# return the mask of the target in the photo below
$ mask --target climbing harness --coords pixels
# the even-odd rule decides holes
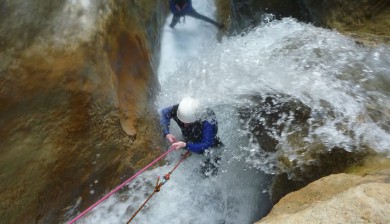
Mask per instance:
[[[134,213],[127,223],[128,224],[132,221],[139,212],[154,195],[155,193],[159,192],[161,188],[170,178],[170,176],[177,167],[187,158],[191,155],[190,151],[188,151],[180,156],[182,156],[182,157],[178,163],[176,164],[172,170],[163,176],[164,179],[161,183],[160,181],[160,177],[158,177],[156,183],[153,193],[149,195],[149,196],[136,212]]]
[[[175,149],[174,147],[171,147],[164,153],[157,158],[152,162],[139,171],[113,190],[99,200],[91,206],[81,213],[76,217],[69,222],[68,223],[68,224],[72,224],[74,223],[90,211],[113,194],[119,190],[132,180],[138,176],[153,165]]]

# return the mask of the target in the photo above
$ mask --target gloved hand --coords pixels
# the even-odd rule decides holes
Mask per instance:
[[[177,140],[175,136],[171,134],[168,134],[165,136],[166,138],[169,142],[169,143],[173,144],[171,143],[177,142]]]
[[[182,141],[178,141],[180,142],[176,142],[172,144],[172,147],[176,149],[177,150],[179,150],[186,147],[186,143]]]

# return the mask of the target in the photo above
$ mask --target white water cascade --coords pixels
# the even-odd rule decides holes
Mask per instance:
[[[178,223],[243,224],[255,222],[269,211],[270,203],[268,198],[269,176],[273,171],[266,166],[270,163],[264,158],[246,156],[259,150],[259,146],[248,145],[247,135],[241,131],[235,108],[239,105],[246,103],[239,96],[255,93],[265,93],[286,94],[294,97],[311,107],[313,116],[324,116],[325,121],[322,126],[310,130],[328,146],[342,146],[348,150],[359,150],[359,145],[364,144],[386,156],[390,156],[390,96],[390,48],[386,46],[367,48],[358,45],[352,39],[345,37],[334,31],[319,28],[290,19],[286,19],[266,23],[242,35],[225,38],[219,43],[216,39],[217,28],[204,22],[187,17],[184,24],[179,24],[172,30],[168,25],[172,17],[170,15],[163,31],[161,58],[158,74],[161,87],[161,92],[156,103],[158,110],[177,103],[185,96],[193,96],[215,111],[219,124],[219,136],[225,145],[220,167],[217,175],[205,178],[199,172],[202,155],[194,155],[189,158],[172,174],[171,178],[132,222],[137,224]],[[166,165],[146,172],[128,185],[130,187],[111,197],[85,216],[79,223],[125,223],[153,190],[156,179],[169,171],[180,158],[180,153],[176,151],[168,156]],[[194,8],[200,13],[213,17],[216,8],[211,1],[194,1]],[[337,127],[340,122],[355,133],[352,137],[341,133]],[[324,110],[323,101],[330,103],[333,113],[331,118],[321,114]],[[370,110],[381,111],[375,118],[369,115]],[[177,128],[173,128],[174,133],[179,135]]]

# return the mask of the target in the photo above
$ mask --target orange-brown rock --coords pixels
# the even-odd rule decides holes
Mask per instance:
[[[269,214],[257,223],[359,223],[389,223],[390,219],[389,211],[390,207],[390,160],[380,156],[375,158],[369,158],[364,165],[350,170],[351,174],[344,173],[331,175],[320,179],[295,192],[290,193],[280,200],[273,208]]]
[[[390,44],[390,2],[387,0],[374,0],[358,1],[332,0],[328,1],[312,0],[302,0],[303,5],[307,8],[310,15],[311,21],[319,25],[336,30],[340,32],[353,37],[360,43],[367,45],[376,45],[382,43]]]
[[[33,2],[17,0],[0,2],[0,188],[0,219],[5,223],[57,223],[62,222],[64,213],[68,212],[68,219],[75,216],[73,208],[83,210],[128,176],[159,154],[156,147],[161,143],[157,119],[152,102],[154,92],[150,90],[157,85],[153,69],[155,61],[153,47],[158,48],[159,42],[159,30],[167,12],[165,3],[130,1],[117,0],[105,1],[77,1],[55,2],[39,0]]]
[[[274,15],[278,19],[284,17],[292,17],[301,21],[313,23],[314,25],[337,30],[342,33],[355,38],[358,43],[362,43],[369,46],[383,43],[390,44],[390,2],[387,0],[368,0],[364,1],[344,0],[292,0],[287,4],[282,0],[259,1],[251,0],[235,0],[228,2],[221,0],[216,0],[220,9],[219,14],[220,19],[227,21],[230,25],[231,32],[240,32],[244,29],[257,25],[262,22],[264,13],[269,13]]]

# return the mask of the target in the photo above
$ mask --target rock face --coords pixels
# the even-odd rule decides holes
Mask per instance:
[[[226,2],[222,0],[217,0],[220,20],[225,19],[231,34],[240,33],[270,19],[286,17],[292,17],[304,22],[309,22],[315,25],[336,30],[355,39],[357,43],[367,46],[390,43],[390,2],[386,0],[345,1],[341,0],[299,0],[289,1],[289,5],[280,0],[262,1],[247,0]],[[268,216],[259,223],[389,223],[390,218],[388,214],[389,178],[387,173],[382,179],[372,180],[375,175],[368,177],[351,176],[346,174],[332,175],[327,179],[322,179],[297,192],[289,194],[279,202]],[[251,132],[256,142],[262,146],[265,161],[273,158],[279,168],[283,168],[275,177],[271,191],[271,199],[275,203],[289,192],[297,190],[305,186],[312,181],[330,174],[343,172],[350,166],[358,163],[368,155],[369,148],[366,152],[348,152],[341,148],[333,148],[324,153],[318,153],[322,145],[303,146],[293,139],[301,139],[306,133],[305,120],[293,119],[292,120],[299,130],[288,137],[288,142],[296,156],[304,161],[316,161],[301,164],[301,160],[289,159],[289,154],[280,150],[277,146],[278,128],[274,118],[281,119],[284,110],[283,103],[278,102],[276,106],[271,106],[277,111],[267,111],[269,116],[255,112],[257,108],[267,107],[267,103],[263,102],[243,114],[246,125],[244,129]],[[321,192],[328,194],[328,198],[323,197],[323,201],[319,202],[314,201]],[[304,190],[317,185],[316,194],[310,194],[310,190]],[[346,188],[342,188],[345,181],[353,183]],[[331,188],[339,189],[334,192],[326,192]],[[286,105],[294,105],[288,101]],[[379,196],[383,194],[386,200]],[[274,16],[266,15],[267,12]],[[263,120],[257,119],[264,116]],[[251,115],[245,117],[245,113]],[[343,202],[340,198],[348,202]]]
[[[380,43],[390,43],[390,2],[387,0],[366,0],[354,1],[332,0],[328,1],[312,0],[302,0],[302,4],[307,8],[311,19],[314,23],[330,28],[335,29],[343,33],[353,36],[363,43],[375,42]]]
[[[247,29],[257,25],[266,19],[265,14],[269,13],[274,15],[278,19],[285,17],[293,17],[305,21],[309,20],[308,14],[305,7],[301,4],[300,0],[290,0],[287,5],[285,1],[281,0],[260,1],[254,0],[233,0],[228,3],[228,1],[220,0],[216,0],[218,5],[221,19],[225,19],[229,18],[230,26],[232,32],[240,32],[244,29]]]
[[[154,51],[150,48],[158,49],[160,28],[165,19],[167,8],[165,2],[112,0],[108,1],[73,1],[55,2],[39,0],[31,1],[0,1],[0,165],[0,219],[5,223],[60,223],[66,211],[69,217],[74,217],[74,209],[83,210],[139,167],[144,165],[159,153],[154,145],[161,144],[156,113],[150,103],[157,85],[153,70],[155,64]]]
[[[363,166],[358,173],[352,174],[341,173],[322,178],[295,192],[290,193],[279,201],[268,215],[257,223],[355,223],[390,223],[390,215],[388,211],[390,210],[390,160],[386,159],[376,159]]]
[[[242,131],[248,134],[251,141],[251,156],[255,157],[263,163],[258,167],[262,169],[266,172],[275,174],[271,188],[270,194],[270,198],[273,203],[277,202],[285,195],[290,192],[305,186],[312,181],[331,174],[342,172],[348,167],[359,162],[366,156],[368,152],[364,150],[357,150],[353,152],[347,150],[339,147],[328,148],[324,143],[314,137],[309,136],[309,129],[315,126],[321,126],[324,118],[320,117],[312,118],[311,108],[293,97],[281,94],[263,95],[257,95],[247,96],[246,103],[247,106],[239,108],[238,112],[240,116],[242,124]],[[258,149],[255,153],[253,148]],[[311,139],[309,142],[304,139]]]
[[[370,45],[381,43],[390,43],[390,2],[387,0],[360,0],[356,1],[352,0],[295,0],[289,1],[289,4],[285,4],[285,1],[279,0],[262,1],[248,0],[239,1],[234,0],[229,3],[222,0],[216,0],[221,9],[220,18],[224,20],[229,20],[231,32],[241,32],[249,27],[255,26],[261,22],[266,21],[267,17],[264,17],[264,13],[268,13],[272,14],[278,19],[284,17],[292,17],[305,22],[310,22],[315,25],[338,30],[343,33],[354,37],[358,42]]]

